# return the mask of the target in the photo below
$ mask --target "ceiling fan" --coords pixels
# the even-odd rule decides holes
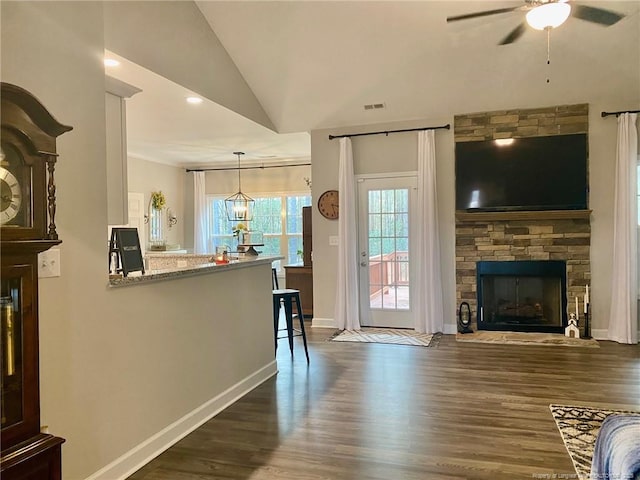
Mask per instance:
[[[576,4],[567,0],[524,0],[525,5],[483,11],[467,14],[447,17],[447,22],[451,22],[512,12],[526,12],[526,22],[522,22],[505,37],[501,40],[500,45],[513,43],[524,34],[527,24],[533,28],[540,30],[550,29],[560,26],[570,16],[590,22],[606,26],[610,26],[625,18],[623,14],[600,8]]]

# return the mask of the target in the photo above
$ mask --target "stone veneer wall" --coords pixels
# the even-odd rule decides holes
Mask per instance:
[[[578,104],[534,109],[516,110],[507,110],[458,115],[454,119],[454,137],[456,142],[473,141],[480,141],[507,138],[520,138],[578,133],[588,133],[588,104]]]
[[[456,225],[456,291],[458,304],[464,301],[469,303],[475,318],[477,309],[476,290],[476,261],[549,260],[565,260],[567,264],[567,290],[569,311],[574,312],[574,297],[580,296],[580,309],[586,285],[590,283],[590,223],[588,218],[582,219],[532,220],[457,220]]]
[[[458,305],[464,301],[469,303],[475,320],[477,314],[476,281],[476,261],[544,260],[565,260],[567,264],[567,291],[569,311],[573,312],[574,296],[583,297],[586,285],[590,283],[590,216],[588,211],[568,212],[536,212],[456,213],[456,298]],[[529,137],[575,133],[588,133],[588,104],[580,104],[536,109],[499,111],[468,114],[456,116],[454,120],[455,142],[480,141],[503,138]]]

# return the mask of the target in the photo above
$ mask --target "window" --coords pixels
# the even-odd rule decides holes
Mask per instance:
[[[301,258],[298,252],[302,250],[302,207],[311,205],[311,195],[299,194],[269,194],[255,197],[254,213],[253,220],[247,224],[249,230],[263,233],[264,246],[256,248],[264,255],[281,255],[285,257],[284,264],[293,264],[301,262]],[[224,197],[208,196],[210,217],[209,222],[211,230],[209,234],[210,242],[210,251],[214,251],[216,246],[225,245],[235,248],[237,242],[233,235],[232,228],[236,225],[227,220],[224,203]],[[279,271],[281,267],[281,261],[279,261],[274,264]]]

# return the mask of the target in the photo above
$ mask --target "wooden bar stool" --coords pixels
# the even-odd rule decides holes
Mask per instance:
[[[273,289],[273,296],[274,333],[275,343],[275,347],[277,351],[278,333],[278,325],[281,302],[284,304],[286,324],[289,343],[291,354],[293,357],[293,302],[295,301],[297,310],[297,314],[300,324],[300,330],[304,345],[307,362],[309,362],[309,358],[304,322],[303,312],[300,299],[300,291],[293,289]]]

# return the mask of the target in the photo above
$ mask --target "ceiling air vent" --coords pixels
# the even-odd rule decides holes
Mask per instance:
[[[385,108],[385,104],[383,103],[375,103],[373,104],[365,104],[363,109],[368,110],[381,109]]]

